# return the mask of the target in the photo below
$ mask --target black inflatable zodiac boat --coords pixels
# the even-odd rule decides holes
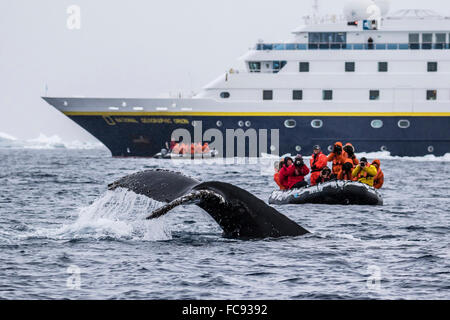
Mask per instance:
[[[357,205],[383,205],[383,200],[380,193],[374,188],[360,182],[342,181],[333,181],[322,184],[299,189],[273,191],[269,198],[269,204],[283,205],[284,204],[303,204],[307,203],[320,204]]]

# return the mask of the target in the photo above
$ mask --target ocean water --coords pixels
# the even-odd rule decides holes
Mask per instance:
[[[40,148],[31,148],[25,143],[16,141],[12,148],[10,137],[3,136],[0,151],[1,168],[0,175],[0,299],[450,299],[450,157],[397,158],[384,154],[368,155],[381,157],[386,182],[382,192],[385,202],[383,207],[307,205],[275,206],[278,210],[313,233],[302,237],[245,241],[222,238],[220,229],[211,218],[198,207],[190,205],[177,208],[159,220],[145,222],[143,217],[162,204],[125,190],[107,191],[107,185],[116,179],[139,170],[163,168],[175,170],[204,181],[218,180],[232,183],[247,190],[266,201],[275,186],[263,163],[215,164],[211,162],[186,163],[149,159],[113,159],[105,148],[67,145],[47,145],[44,138]]]

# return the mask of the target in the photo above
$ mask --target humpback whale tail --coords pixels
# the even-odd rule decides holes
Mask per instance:
[[[244,239],[254,239],[272,237],[295,236],[303,235],[309,232],[305,229],[250,193],[231,184],[214,181],[202,183],[196,180],[174,172],[159,170],[148,170],[124,177],[109,185],[109,189],[113,190],[120,187],[128,189],[138,194],[144,195],[155,200],[168,203],[151,213],[147,219],[154,219],[160,217],[179,205],[186,204],[195,204],[207,212],[219,225],[223,229],[225,237]]]

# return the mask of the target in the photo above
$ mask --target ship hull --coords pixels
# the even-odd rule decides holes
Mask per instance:
[[[267,130],[267,143],[262,144],[258,141],[257,154],[268,153],[276,154],[297,153],[309,154],[314,145],[320,145],[325,152],[337,141],[351,142],[358,152],[369,152],[388,151],[395,156],[422,156],[430,154],[440,156],[450,152],[450,116],[413,116],[409,115],[357,116],[349,115],[329,116],[271,116],[263,115],[247,116],[201,115],[176,115],[118,114],[110,113],[82,115],[67,113],[69,117],[103,143],[111,152],[113,157],[151,157],[160,152],[171,139],[172,133],[178,129],[187,129],[193,138],[195,136],[193,121],[201,122],[202,134],[209,129],[215,129],[222,132],[224,140],[228,139],[226,130],[236,130],[241,129],[245,132],[251,129],[260,132]],[[222,155],[240,156],[236,142],[232,147],[224,141]],[[246,138],[245,149],[245,156],[251,156],[250,147],[254,142]],[[381,119],[384,125],[380,128],[373,128],[370,123],[375,119]],[[323,122],[321,128],[312,128],[311,121],[319,119]],[[400,120],[407,120],[411,123],[408,128],[400,128],[398,124]],[[295,120],[295,128],[287,128],[284,123],[288,119]],[[278,130],[279,146],[274,140],[278,139],[271,130]],[[201,139],[204,143],[211,141]]]

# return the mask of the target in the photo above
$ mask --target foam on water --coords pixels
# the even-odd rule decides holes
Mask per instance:
[[[55,135],[51,136],[47,136],[41,133],[37,138],[25,140],[20,140],[9,134],[0,132],[0,148],[27,149],[92,149],[105,148],[101,143],[95,143],[81,142],[76,140],[71,142],[63,141],[59,136]]]
[[[34,234],[34,236],[61,239],[109,239],[126,240],[159,241],[168,240],[172,239],[170,230],[164,222],[164,217],[156,220],[144,220],[148,215],[163,204],[148,198],[123,189],[118,189],[114,191],[108,191],[90,205],[90,206],[79,209],[78,216],[74,222],[53,230],[41,230]]]

